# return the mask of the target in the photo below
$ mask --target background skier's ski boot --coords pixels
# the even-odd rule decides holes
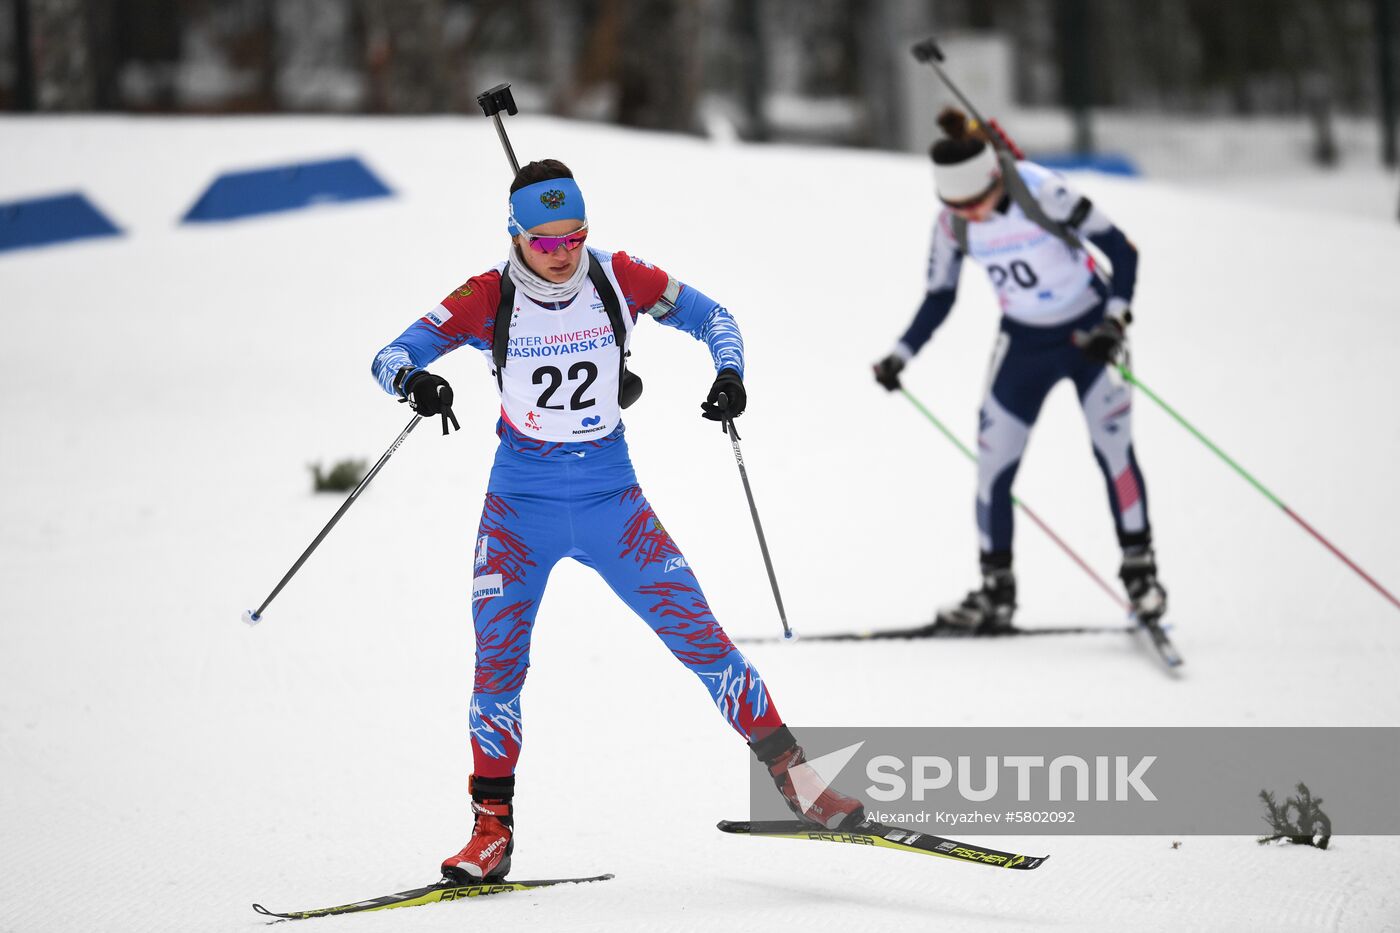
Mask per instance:
[[[475,816],[473,835],[463,849],[443,862],[441,868],[444,878],[463,884],[502,881],[509,872],[513,847],[513,812],[514,776],[506,778],[487,778],[473,775],[471,779],[472,806]]]
[[[1124,585],[1135,615],[1141,623],[1156,624],[1167,610],[1167,592],[1158,580],[1154,554],[1150,546],[1125,552],[1119,576]]]
[[[995,567],[983,563],[983,583],[981,588],[970,591],[961,603],[939,610],[935,624],[964,630],[971,634],[997,634],[1011,629],[1013,615],[1016,608],[1016,586],[1013,572],[1009,566]]]
[[[858,799],[841,794],[831,788],[806,762],[805,754],[786,725],[750,745],[757,759],[767,767],[780,793],[793,813],[803,820],[828,829],[851,828],[864,820],[864,804]]]

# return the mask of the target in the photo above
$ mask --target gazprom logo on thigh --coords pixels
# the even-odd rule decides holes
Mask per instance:
[[[473,593],[472,598],[473,602],[502,595],[503,589],[502,574],[493,574],[489,575],[476,577],[473,582]]]

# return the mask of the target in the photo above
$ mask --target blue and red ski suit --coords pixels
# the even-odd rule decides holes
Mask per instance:
[[[550,572],[559,560],[570,557],[596,570],[627,605],[650,626],[676,658],[697,675],[725,720],[748,742],[762,737],[782,724],[762,678],[715,620],[694,571],[644,496],[631,463],[621,421],[606,437],[576,442],[547,441],[528,435],[503,414],[497,426],[499,441],[476,537],[473,609],[476,644],[475,678],[469,717],[475,775],[501,778],[514,773],[523,740],[521,694],[528,670],[532,634]],[[466,344],[477,349],[491,362],[492,335],[501,292],[501,267],[470,279],[378,353],[372,367],[377,381],[390,393],[442,355]],[[738,328],[725,308],[655,267],[621,252],[610,254],[590,249],[592,262],[606,263],[620,289],[628,328],[644,315],[690,334],[709,345],[716,367],[743,371],[743,347]],[[554,357],[561,369],[569,369],[568,353]]]

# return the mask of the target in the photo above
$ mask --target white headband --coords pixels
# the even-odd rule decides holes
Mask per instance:
[[[934,170],[937,193],[942,200],[955,203],[969,200],[987,191],[1000,174],[1000,167],[992,147],[988,145],[971,158],[956,164],[934,164]]]

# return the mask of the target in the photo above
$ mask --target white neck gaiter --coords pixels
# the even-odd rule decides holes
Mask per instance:
[[[533,300],[543,303],[555,303],[571,299],[579,290],[587,278],[591,258],[586,247],[580,247],[582,254],[576,270],[569,280],[562,283],[554,283],[543,278],[530,269],[520,255],[519,248],[513,244],[510,250],[508,273],[517,288],[523,291]]]

